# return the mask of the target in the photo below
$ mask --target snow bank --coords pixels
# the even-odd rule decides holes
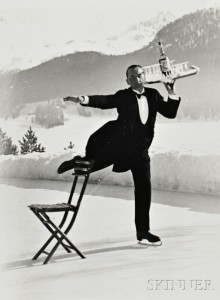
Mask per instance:
[[[153,188],[158,189],[172,190],[190,192],[213,195],[220,195],[220,154],[200,154],[190,153],[170,152],[152,153],[151,158],[151,168],[152,184]],[[61,180],[72,181],[72,172],[70,171],[60,175],[56,172],[59,165],[65,160],[71,159],[74,155],[78,154],[71,151],[63,153],[50,154],[44,153],[35,153],[27,155],[22,155],[16,156],[10,155],[6,156],[0,155],[0,177],[9,178],[23,178],[36,180],[40,179],[47,180]],[[129,186],[133,185],[131,172],[121,173],[115,173],[111,172],[112,167],[110,167],[91,174],[91,181],[94,182],[114,185]]]

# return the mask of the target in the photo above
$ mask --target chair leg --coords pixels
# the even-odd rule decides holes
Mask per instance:
[[[38,218],[44,225],[49,231],[52,235],[51,236],[44,244],[40,249],[35,255],[32,259],[32,260],[36,260],[44,251],[47,247],[52,241],[54,238],[58,239],[59,237],[57,235],[58,232],[52,229],[52,228],[49,226],[53,224],[53,228],[55,226],[51,221],[47,215],[47,221],[45,221],[45,220],[40,214],[35,211],[33,211]],[[68,247],[66,247],[62,242],[61,244],[65,250],[69,253],[71,253],[71,252]],[[45,223],[46,222],[48,223]]]
[[[32,259],[32,260],[36,260],[44,251],[47,247],[52,241],[55,237],[56,236],[52,235],[51,236],[40,249],[35,255]],[[71,252],[68,247],[67,247],[63,244],[61,242],[61,244],[65,250],[69,253],[71,253]]]
[[[61,243],[64,238],[70,245],[70,248],[74,250],[75,250],[76,253],[83,259],[85,259],[85,257],[71,242],[66,236],[62,236],[55,245],[52,249],[50,253],[48,255],[43,264],[47,264],[57,249],[58,247]]]
[[[47,264],[51,258],[60,244],[66,246],[63,244],[63,240],[65,240],[67,244],[69,244],[70,245],[65,247],[69,250],[69,248],[73,250],[83,259],[86,257],[76,248],[76,247],[68,238],[55,224],[50,221],[51,222],[53,227],[54,227],[56,232],[60,234],[61,236],[60,238],[56,236],[57,242],[48,255],[48,256],[44,262],[44,264]]]
[[[43,264],[47,264],[56,250],[60,244],[59,240],[55,245],[51,251],[48,255]]]
[[[35,214],[50,232],[52,234],[51,236],[36,254],[33,258],[33,260],[35,260],[43,253],[47,254],[48,255],[45,261],[44,260],[44,264],[47,264],[58,247],[60,245],[62,245],[65,250],[69,253],[71,253],[71,249],[75,251],[81,258],[85,258],[85,256],[78,250],[61,230],[61,229],[54,224],[47,215],[46,213],[43,214],[44,218],[38,213],[34,211]],[[45,250],[50,243],[51,243],[54,238],[57,239],[57,242],[50,252],[48,254]],[[65,245],[63,242],[64,239],[66,241],[68,245]],[[57,235],[60,234],[60,237]]]

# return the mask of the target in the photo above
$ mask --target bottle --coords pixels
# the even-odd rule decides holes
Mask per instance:
[[[171,75],[171,70],[172,72],[170,61],[166,54],[165,55],[164,48],[161,42],[159,40],[159,47],[161,56],[159,60],[160,67],[162,74],[166,77],[170,75]]]

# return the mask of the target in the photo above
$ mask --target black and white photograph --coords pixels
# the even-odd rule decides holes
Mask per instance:
[[[183,1],[141,0],[0,0],[0,218],[1,237],[0,258],[0,279],[1,299],[8,300],[128,300],[204,299],[217,300],[220,296],[219,270],[220,266],[220,100],[220,0],[187,0]]]

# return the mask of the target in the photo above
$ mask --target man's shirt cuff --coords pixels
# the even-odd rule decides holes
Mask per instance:
[[[89,104],[89,97],[87,96],[83,96],[84,99],[80,104],[86,105]]]

